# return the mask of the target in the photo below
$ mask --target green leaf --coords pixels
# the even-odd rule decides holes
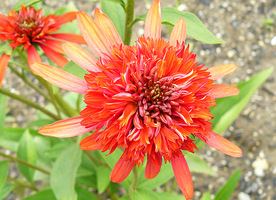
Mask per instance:
[[[43,190],[39,191],[33,195],[27,197],[22,200],[47,200],[45,199],[52,200],[56,200],[56,198],[52,190],[50,189],[45,189],[47,190]]]
[[[192,172],[206,174],[213,176],[217,175],[215,173],[209,165],[202,159],[198,156],[196,154],[185,151],[186,152],[182,152],[185,154],[185,158],[187,161],[190,171]]]
[[[200,200],[213,200],[211,198],[211,194],[208,192],[206,193],[202,196]]]
[[[9,195],[12,191],[14,189],[15,185],[13,184],[6,183],[2,189],[0,191],[0,198],[1,200],[6,198],[5,197]]]
[[[164,192],[164,193],[157,192],[156,194],[157,194],[160,200],[185,200],[185,197],[183,195],[179,195],[177,194]]]
[[[82,150],[80,149],[78,144],[72,144],[67,148],[63,150],[55,162],[52,169],[51,174],[50,181],[50,185],[57,199],[62,200],[75,200],[77,199],[77,195],[74,188],[75,182],[75,178],[79,165],[80,167]]]
[[[29,163],[34,164],[36,163],[37,159],[37,157],[35,145],[32,137],[29,132],[29,130],[26,130],[20,140],[17,152],[17,157]],[[26,179],[30,182],[32,182],[35,170],[25,165],[19,164],[18,162],[18,167],[20,171]]]
[[[123,40],[124,36],[125,24],[125,12],[121,5],[120,5],[117,3],[110,2],[107,0],[101,0],[101,4],[103,12],[104,13],[111,19],[122,40]]]
[[[55,120],[51,119],[40,119],[27,123],[27,125],[32,127],[36,127],[40,128],[41,127],[55,122]]]
[[[106,189],[108,186],[110,182],[110,176],[111,170],[108,168],[104,166],[98,165],[100,166],[97,166],[96,174],[97,180],[97,189],[99,194],[103,193]]]
[[[97,196],[93,194],[93,192],[87,190],[81,187],[76,187],[76,189],[78,196],[78,200],[99,200],[99,198],[97,198]]]
[[[0,133],[2,133],[5,125],[6,109],[7,103],[7,99],[5,95],[0,94],[0,112],[1,110],[0,115]]]
[[[41,1],[44,1],[42,0],[19,0],[14,7],[14,10],[17,11],[20,9],[22,4],[24,4],[25,7],[28,7],[32,5]]]
[[[34,141],[36,148],[38,159],[40,161],[45,165],[49,167],[51,167],[51,157],[49,153],[46,151],[49,151],[51,148],[51,139],[54,139],[52,138],[40,136],[36,136],[34,139]]]
[[[228,200],[231,196],[234,191],[235,188],[239,180],[241,174],[241,170],[238,170],[234,172],[234,173],[230,178],[219,190],[216,194],[215,196],[215,200]]]
[[[0,161],[0,190],[2,189],[5,184],[8,173],[9,167],[9,162],[7,161]]]
[[[9,42],[5,41],[3,42],[1,42],[0,45],[0,55],[4,53],[8,55],[11,55],[13,50],[11,46],[9,46]]]
[[[72,61],[68,62],[64,67],[63,70],[78,77],[82,79],[84,79],[85,74],[88,73],[87,71],[82,68]]]
[[[132,192],[132,199],[135,200],[160,200],[159,196],[154,192],[148,189],[138,189]]]
[[[214,36],[204,25],[194,14],[187,12],[183,12],[176,9],[172,7],[164,7],[161,9],[162,23],[174,26],[179,19],[180,18],[184,18],[187,26],[187,35],[188,35],[199,41],[201,41],[208,44],[217,44],[224,43],[224,41]],[[145,21],[146,17],[146,13],[136,18],[133,22],[133,24],[141,20]]]

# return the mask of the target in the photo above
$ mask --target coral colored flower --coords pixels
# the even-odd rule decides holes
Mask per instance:
[[[76,19],[76,12],[69,12],[63,15],[59,16],[52,15],[43,16],[42,9],[37,11],[32,7],[26,8],[22,4],[21,9],[17,14],[13,9],[7,16],[0,14],[0,41],[9,41],[12,48],[23,45],[25,50],[27,50],[28,58],[28,64],[30,65],[36,62],[41,62],[40,56],[33,45],[38,45],[50,59],[54,62],[60,67],[65,66],[69,61],[63,56],[60,54],[65,54],[63,50],[62,45],[64,41],[68,41],[77,43],[82,44],[86,44],[86,43],[82,36],[76,34],[66,33],[53,33],[60,29],[60,26],[73,20]],[[10,56],[3,54],[0,59],[0,86],[3,79],[8,62]]]
[[[230,86],[214,84],[214,80],[232,72],[236,69],[236,65],[225,65],[205,69],[195,61],[196,55],[189,52],[189,47],[184,45],[186,34],[186,27],[184,19],[179,19],[173,30],[168,43],[161,38],[161,24],[159,0],[155,0],[150,9],[145,22],[145,34],[137,40],[135,45],[129,46],[123,44],[114,26],[108,17],[96,9],[94,20],[82,11],[79,12],[77,17],[81,33],[91,49],[99,58],[98,60],[87,51],[74,44],[67,43],[63,46],[66,53],[70,58],[88,72],[83,80],[59,69],[40,63],[34,64],[31,68],[35,74],[39,75],[48,81],[62,88],[75,92],[85,94],[86,108],[80,112],[80,116],[56,122],[50,125],[46,125],[39,130],[41,134],[54,137],[70,137],[85,133],[95,129],[93,134],[83,139],[80,144],[82,149],[90,151],[94,150],[109,151],[109,155],[117,148],[123,149],[123,154],[111,172],[111,181],[119,183],[127,177],[134,165],[142,164],[147,156],[147,162],[144,176],[148,179],[153,178],[159,173],[163,160],[171,162],[176,180],[186,199],[193,198],[193,185],[190,172],[182,151],[194,152],[196,148],[191,136],[197,137],[209,145],[229,155],[236,157],[243,156],[240,148],[212,131],[210,107],[215,106],[215,98],[236,95],[239,91],[236,86]]]

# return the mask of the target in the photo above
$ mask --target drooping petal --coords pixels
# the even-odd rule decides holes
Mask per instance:
[[[33,73],[39,76],[40,76],[49,82],[59,87],[69,91],[85,94],[86,92],[87,86],[87,82],[69,73],[55,67],[41,63],[36,63],[30,66],[30,67]]]
[[[66,55],[81,67],[84,69],[88,71],[99,72],[101,71],[96,64],[97,60],[92,54],[83,48],[73,43],[64,43],[63,46],[63,48],[66,53]]]
[[[193,184],[191,174],[187,163],[183,155],[178,157],[172,157],[171,160],[172,167],[175,175],[175,177],[179,187],[187,200],[192,198],[193,196],[194,191],[193,190]]]
[[[93,135],[94,134],[90,135],[84,138],[80,143],[80,148],[87,151],[92,151],[97,150],[99,149],[101,144],[100,142],[96,142],[94,138],[93,139]]]
[[[67,23],[76,19],[76,12],[74,11],[70,12],[68,12],[60,16],[57,16],[55,22],[56,20],[56,25],[60,26],[61,25]]]
[[[4,79],[5,74],[6,70],[10,57],[11,56],[4,53],[1,57],[0,60],[0,87],[1,87],[3,79]]]
[[[158,159],[154,161],[153,157],[152,156],[148,154],[147,157],[147,162],[145,170],[145,178],[148,179],[152,179],[157,176],[160,171],[162,163],[162,159],[155,158]]]
[[[63,56],[55,51],[49,47],[46,46],[42,44],[39,44],[39,45],[47,56],[55,63],[60,67],[62,68],[69,62],[68,59],[67,59]]]
[[[120,183],[128,176],[132,169],[134,165],[133,162],[129,161],[127,161],[123,158],[121,157],[116,164],[113,169],[111,173],[110,178],[111,181],[116,183]]]
[[[82,35],[89,46],[93,51],[96,55],[100,57],[103,53],[107,53],[109,50],[110,46],[109,42],[105,37],[101,29],[100,28],[91,17],[82,11],[79,11],[77,15],[78,24],[81,31]]]
[[[145,23],[145,31],[144,36],[147,37],[145,38],[150,37],[154,39],[159,39],[161,36],[161,13],[160,4],[159,0],[155,0],[151,6],[147,15]]]
[[[210,93],[210,95],[211,97],[217,99],[215,98],[220,98],[225,97],[237,95],[239,94],[239,90],[237,86],[222,85],[218,84],[214,84],[212,89]]]
[[[30,46],[27,53],[28,59],[28,65],[30,66],[35,63],[37,62],[41,62],[41,59],[37,51],[34,46]]]
[[[242,156],[242,152],[240,148],[228,140],[221,136],[213,132],[209,132],[210,137],[206,140],[203,138],[198,134],[196,134],[197,137],[210,146],[217,149],[218,150],[224,153],[233,157],[240,157]]]
[[[63,138],[71,137],[86,133],[94,129],[92,128],[85,128],[85,127],[81,125],[82,117],[75,117],[67,119],[58,121],[52,124],[46,125],[39,129],[39,133],[43,135],[52,137]]]
[[[111,45],[120,44],[122,44],[122,41],[114,25],[110,19],[103,13],[99,10],[101,9],[96,8],[94,12],[94,19],[97,24],[103,32]]]
[[[50,47],[51,48],[55,51],[61,54],[65,54],[64,50],[63,50],[62,46],[64,42],[59,40],[50,39],[46,39],[44,43],[45,45]]]
[[[181,43],[185,42],[186,36],[186,24],[184,19],[182,18],[181,17],[175,25],[171,33],[170,40],[169,39],[170,45],[175,46],[177,45],[177,40],[179,44],[183,44]]]
[[[208,70],[206,71],[210,72],[211,76],[212,79],[215,80],[223,77],[233,72],[237,69],[237,66],[233,64],[228,64],[230,65],[213,66],[215,67],[208,68]]]
[[[58,39],[64,40],[70,42],[81,44],[87,44],[83,37],[81,35],[70,33],[58,33],[56,34],[50,34],[50,36]]]

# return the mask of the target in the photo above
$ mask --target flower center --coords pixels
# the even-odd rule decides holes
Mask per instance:
[[[30,19],[25,19],[24,21],[20,22],[19,27],[24,28],[33,28],[35,26],[35,22],[33,18],[28,18]]]

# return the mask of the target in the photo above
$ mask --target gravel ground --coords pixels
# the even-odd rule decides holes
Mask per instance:
[[[187,41],[194,44],[193,52],[197,54],[197,59],[199,63],[203,63],[208,67],[224,64],[234,63],[239,67],[235,72],[223,79],[223,83],[228,84],[235,84],[240,81],[246,80],[253,75],[261,71],[270,67],[275,67],[276,59],[276,0],[227,0],[223,1],[215,0],[200,0],[188,1],[181,1],[178,9],[191,12],[197,15],[208,28],[212,32],[218,37],[226,41],[226,43],[219,45],[210,45],[195,41],[189,37]],[[276,153],[276,119],[275,115],[276,107],[275,103],[276,99],[276,69],[268,80],[254,95],[242,113],[223,135],[227,138],[232,141],[242,148],[244,156],[241,158],[233,158],[208,147],[204,147],[198,152],[209,164],[217,173],[218,177],[212,177],[203,175],[193,174],[195,193],[194,199],[199,199],[204,192],[209,191],[214,194],[218,189],[230,176],[237,168],[242,169],[242,173],[239,184],[236,189],[232,199],[245,200],[276,200],[276,161],[275,157]],[[9,104],[9,124],[24,126],[25,123],[32,120],[35,111],[10,99]],[[43,104],[43,100],[12,75],[8,70],[3,86]],[[100,4],[84,0],[75,1],[78,8],[92,14],[93,9]],[[136,0],[137,17],[148,9],[151,1],[145,0]],[[15,1],[1,0],[0,12],[4,12],[11,9]],[[45,3],[53,8],[57,8],[69,2],[64,0],[57,1],[49,0]],[[143,33],[143,22],[136,24],[134,38]],[[265,27],[261,20],[270,18],[274,19],[274,23]],[[176,1],[164,1],[160,2],[162,6],[175,6]],[[166,37],[166,30],[162,34]]]

